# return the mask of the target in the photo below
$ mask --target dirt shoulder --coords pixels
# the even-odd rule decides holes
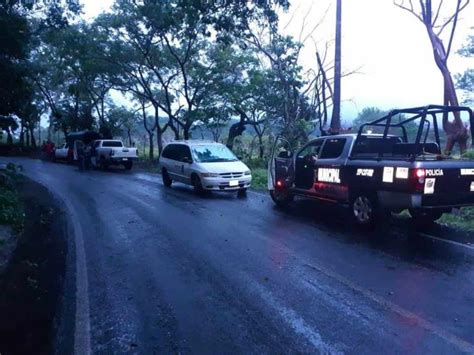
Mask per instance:
[[[57,202],[45,187],[25,178],[16,182],[20,197],[24,204],[25,221],[23,229],[17,236],[17,245],[8,265],[0,276],[0,354],[45,354],[53,352],[57,326],[61,309],[65,272],[65,266],[68,247],[66,236],[66,228],[65,217],[58,206]]]

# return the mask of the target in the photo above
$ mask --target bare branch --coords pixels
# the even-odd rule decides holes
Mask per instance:
[[[463,0],[458,0],[457,7],[457,8],[454,14],[447,19],[440,27],[439,25],[439,29],[437,32],[437,36],[440,36],[444,30],[451,22],[456,21],[456,23],[460,12],[465,9],[470,2],[470,0],[466,0],[465,4],[461,4]]]
[[[422,16],[416,12],[413,5],[411,0],[409,0],[409,7],[405,5],[405,1],[403,0],[399,1],[395,0],[393,0],[393,4],[401,9],[406,11],[410,13],[420,20],[423,24],[424,22],[424,20]]]

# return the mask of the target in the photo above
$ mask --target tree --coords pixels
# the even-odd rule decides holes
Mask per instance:
[[[469,68],[462,74],[456,76],[457,83],[457,87],[465,92],[466,94],[463,104],[474,106],[474,68]],[[460,49],[458,53],[462,56],[470,58],[474,58],[474,35],[470,35],[466,44]]]
[[[443,19],[441,14],[446,6],[444,0],[439,0],[437,6],[433,6],[432,0],[420,0],[418,9],[415,7],[412,0],[394,0],[394,4],[400,8],[414,15],[424,26],[427,32],[432,48],[435,62],[443,77],[444,87],[444,105],[459,106],[454,81],[448,67],[448,60],[451,50],[455,32],[460,13],[466,8],[471,0],[460,0],[450,1],[451,4],[455,3],[455,7],[451,9],[450,15]],[[443,128],[447,136],[447,141],[445,151],[446,154],[450,154],[455,144],[458,144],[462,154],[466,149],[469,136],[468,131],[461,119],[460,114],[456,112],[452,123],[446,113],[443,117]],[[443,33],[450,25],[450,30],[446,46],[441,37]]]
[[[6,132],[7,134],[7,144],[12,146],[13,142],[13,138],[12,133],[19,127],[17,122],[13,116],[0,116],[0,128],[1,130]]]
[[[15,10],[0,2],[0,41],[2,44],[0,48],[0,115],[7,116],[14,114],[28,101],[31,96],[31,89],[28,84],[27,79],[27,68],[24,62],[28,54],[28,43],[30,36],[28,24],[25,18]]]

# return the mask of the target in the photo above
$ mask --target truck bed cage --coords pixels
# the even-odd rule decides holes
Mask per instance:
[[[392,110],[385,116],[374,121],[361,125],[358,132],[356,141],[360,141],[360,137],[364,135],[364,129],[368,127],[384,127],[381,143],[378,150],[372,153],[377,154],[379,159],[383,157],[384,153],[383,145],[388,143],[390,128],[401,128],[403,133],[403,139],[404,143],[400,143],[396,145],[405,145],[405,147],[399,147],[400,154],[404,154],[406,160],[407,154],[409,159],[413,160],[419,155],[423,153],[433,153],[433,146],[426,143],[431,124],[427,117],[431,116],[433,120],[433,127],[436,144],[441,148],[439,133],[439,126],[437,118],[439,114],[447,115],[450,113],[456,113],[467,112],[469,115],[469,120],[471,133],[471,137],[474,137],[474,119],[473,112],[469,107],[459,106],[427,105],[426,106]],[[418,119],[421,118],[418,127],[416,138],[414,143],[408,143],[408,137],[405,125]],[[412,116],[403,120],[404,121],[394,123],[392,120],[395,116],[401,114],[407,114]],[[427,124],[426,132],[423,138],[423,132]],[[430,149],[425,148],[430,147]]]

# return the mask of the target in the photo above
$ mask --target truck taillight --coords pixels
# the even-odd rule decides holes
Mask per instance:
[[[415,190],[418,191],[423,191],[425,181],[426,173],[425,169],[417,168],[415,170],[414,168],[413,174],[415,186]]]

